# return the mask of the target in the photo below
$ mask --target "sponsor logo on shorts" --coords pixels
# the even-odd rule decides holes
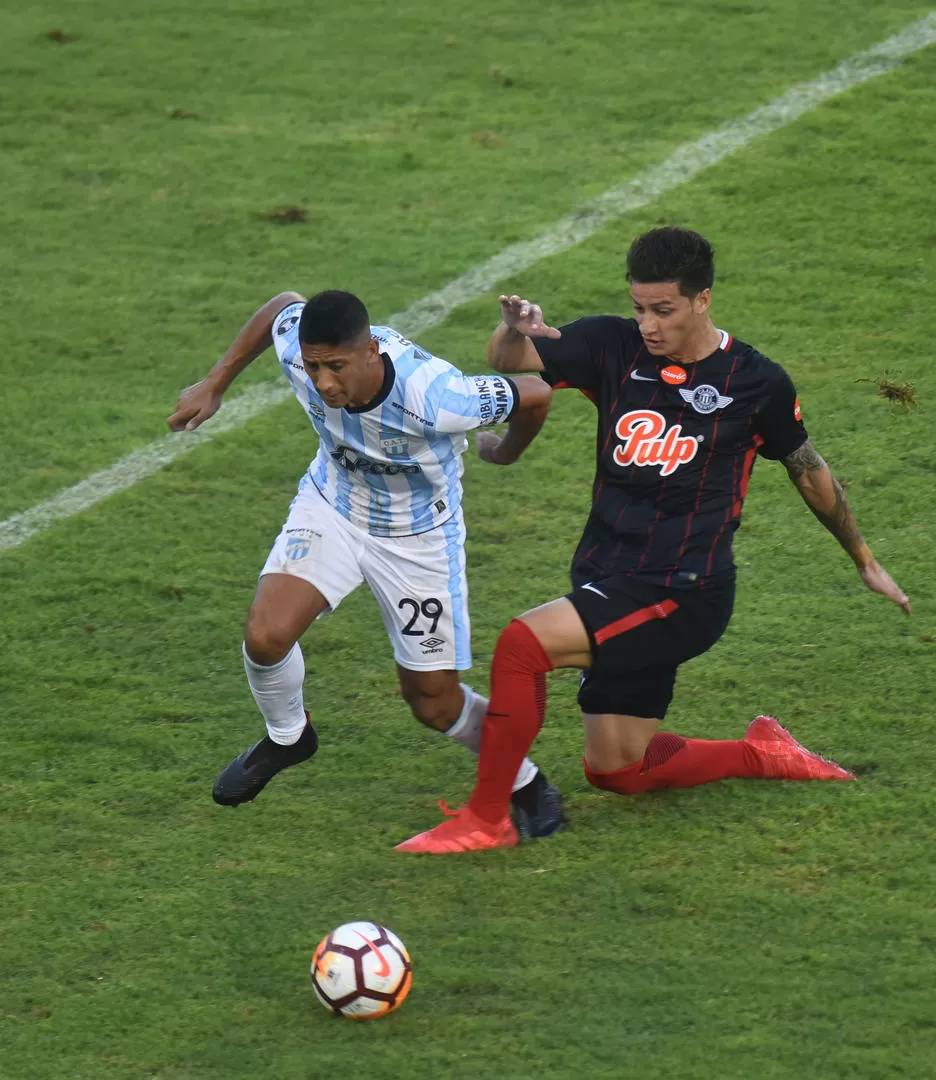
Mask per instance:
[[[622,467],[633,466],[660,466],[660,476],[668,476],[695,457],[699,443],[695,437],[683,435],[681,426],[677,424],[666,430],[666,421],[658,411],[648,409],[631,411],[620,417],[615,426],[615,433],[621,442],[615,446],[612,455],[613,462]]]
[[[368,473],[374,475],[416,474],[423,471],[418,464],[411,463],[382,462],[367,457],[348,447],[342,445],[333,450],[330,455],[338,466],[352,472]]]
[[[608,599],[607,595],[591,582],[581,585],[581,589],[590,591],[605,599]]]
[[[709,414],[732,403],[734,398],[720,394],[715,387],[708,384],[702,384],[690,390],[679,387],[679,393],[683,400],[690,404],[699,413],[704,415]]]
[[[423,650],[423,655],[440,653],[444,650],[440,647],[445,644],[445,640],[432,636],[419,643]]]

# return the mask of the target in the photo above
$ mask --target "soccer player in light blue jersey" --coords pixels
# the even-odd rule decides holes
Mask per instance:
[[[461,478],[469,430],[507,423],[505,435],[481,431],[476,438],[480,457],[495,465],[513,464],[539,431],[549,410],[551,390],[539,377],[467,376],[388,327],[371,325],[365,305],[351,293],[329,290],[306,300],[296,293],[282,292],[258,310],[203,380],[183,391],[168,424],[175,431],[194,430],[220,408],[223,395],[238,374],[271,345],[320,442],[266,563],[245,626],[243,654],[248,684],[267,725],[267,735],[231,762],[216,781],[212,797],[223,806],[252,800],[278,771],[312,757],[319,741],[303,704],[305,661],[297,641],[316,619],[335,610],[343,599],[365,581],[374,594],[393,647],[401,693],[417,719],[478,753],[487,700],[460,681],[459,673],[471,666]],[[519,833],[528,836],[546,835],[562,826],[561,797],[527,758],[516,775],[512,804]]]

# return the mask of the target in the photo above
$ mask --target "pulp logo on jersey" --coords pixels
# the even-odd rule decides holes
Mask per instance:
[[[716,388],[708,384],[703,384],[691,390],[680,387],[678,391],[681,397],[699,413],[705,415],[713,412],[717,409],[723,408],[732,403],[733,397],[721,395]]]
[[[697,438],[690,436],[683,436],[681,426],[676,424],[663,434],[667,423],[661,414],[653,410],[636,410],[624,414],[615,425],[615,433],[622,443],[615,446],[612,454],[613,460],[619,466],[660,466],[660,477],[668,476],[695,457],[698,447]]]
[[[354,450],[342,445],[331,451],[330,455],[337,465],[353,473],[355,471],[377,475],[413,474],[423,472],[418,464],[401,464],[381,462],[368,458]]]
[[[473,378],[479,397],[479,412],[482,426],[494,425],[503,422],[507,415],[511,404],[506,385],[502,379],[483,376],[478,376]]]
[[[663,381],[670,385],[680,385],[686,382],[687,376],[686,370],[678,365],[670,365],[662,369],[661,374]]]

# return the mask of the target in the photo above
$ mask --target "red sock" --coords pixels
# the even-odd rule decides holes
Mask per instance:
[[[483,725],[476,784],[468,805],[475,814],[492,823],[498,823],[508,811],[512,786],[520,765],[542,726],[545,708],[545,673],[554,668],[537,637],[526,624],[514,619],[500,635],[492,662],[490,703]]]
[[[585,765],[585,776],[593,786],[625,794],[632,794],[663,788],[684,788],[728,778],[761,778],[765,774],[755,748],[743,740],[714,741],[684,738],[667,732],[660,732],[652,738],[641,761],[625,768],[607,772],[598,772]]]

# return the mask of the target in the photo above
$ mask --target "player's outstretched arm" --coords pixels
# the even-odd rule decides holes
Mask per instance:
[[[293,292],[282,292],[270,300],[254,313],[222,356],[202,380],[181,391],[174,413],[166,420],[172,431],[194,430],[219,410],[225,392],[237,376],[258,356],[272,345],[272,327],[277,316],[287,305],[306,300],[300,294]]]
[[[542,428],[550,408],[552,392],[548,384],[539,378],[529,377],[520,377],[513,380],[519,396],[518,405],[502,438],[491,431],[479,431],[476,441],[479,456],[490,464],[509,465],[516,461]]]
[[[852,559],[863,581],[868,588],[885,596],[898,605],[909,615],[911,610],[909,598],[884,569],[878,564],[862,536],[841,486],[833,476],[827,464],[808,441],[783,460],[789,476],[814,515],[836,538]]]
[[[502,321],[490,338],[487,348],[487,363],[500,373],[539,372],[545,367],[529,338],[537,337],[560,338],[560,331],[544,324],[541,307],[515,295],[511,296],[500,295]]]

